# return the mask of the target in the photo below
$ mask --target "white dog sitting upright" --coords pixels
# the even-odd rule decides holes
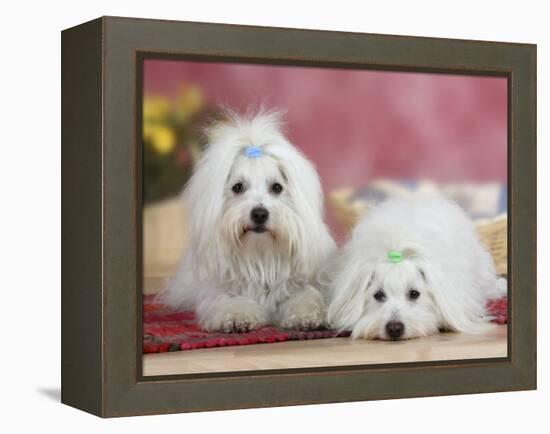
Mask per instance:
[[[496,276],[492,257],[481,244],[471,221],[457,205],[441,197],[427,197],[418,199],[396,199],[387,201],[370,210],[354,230],[351,240],[344,248],[337,262],[332,286],[334,297],[328,312],[329,323],[338,328],[351,330],[353,338],[393,340],[405,339],[429,335],[445,330],[475,333],[484,329],[489,319],[485,313],[485,304],[488,297],[504,294],[506,281]]]
[[[334,243],[323,221],[323,196],[315,167],[282,135],[280,117],[277,113],[262,112],[254,116],[242,117],[227,112],[228,120],[217,124],[208,131],[209,143],[183,193],[190,224],[190,244],[172,281],[159,295],[160,300],[177,309],[195,309],[202,328],[209,331],[242,332],[255,329],[267,324],[276,324],[286,328],[313,329],[325,324],[326,311],[323,297],[318,288],[320,266],[334,249]]]

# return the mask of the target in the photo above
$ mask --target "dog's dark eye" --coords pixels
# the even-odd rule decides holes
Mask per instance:
[[[415,300],[419,298],[420,294],[420,292],[414,289],[410,289],[408,293],[408,298],[411,300]]]
[[[271,192],[275,194],[279,194],[283,191],[283,187],[282,185],[278,183],[274,183],[271,187]]]
[[[380,289],[373,295],[374,299],[378,301],[378,302],[382,302],[385,301],[386,297],[386,296],[383,290]]]
[[[241,182],[237,183],[232,186],[232,190],[235,194],[239,194],[243,192],[244,191],[244,187],[243,183],[239,183]]]

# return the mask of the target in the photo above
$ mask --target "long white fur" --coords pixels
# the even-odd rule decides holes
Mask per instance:
[[[473,223],[455,203],[438,196],[432,196],[413,199],[395,199],[384,202],[368,212],[356,227],[349,242],[342,250],[333,266],[332,290],[333,299],[328,312],[328,322],[337,328],[351,330],[354,338],[389,339],[385,328],[388,321],[400,321],[405,325],[403,339],[434,334],[442,329],[473,333],[486,329],[489,318],[484,311],[487,298],[503,295],[506,289],[505,280],[496,276],[492,257],[479,241]],[[389,262],[388,251],[403,251],[404,259],[399,263]],[[373,295],[380,289],[386,293],[385,302],[378,302]],[[414,301],[407,297],[411,288],[420,291],[420,297]]]
[[[226,113],[227,120],[214,125],[208,132],[209,141],[183,193],[190,227],[190,242],[175,276],[159,296],[162,301],[177,309],[195,309],[202,327],[208,330],[243,331],[274,323],[293,328],[314,328],[324,323],[326,315],[324,299],[319,291],[319,272],[335,246],[323,219],[323,195],[315,167],[283,136],[280,113],[262,111],[254,115],[240,116],[231,112]],[[268,232],[261,234],[243,231],[249,223],[251,210],[260,204],[269,210]],[[242,154],[247,146],[260,147],[265,155],[252,160]],[[247,189],[243,194],[235,195],[230,188],[240,180],[246,181]],[[283,185],[283,192],[276,196],[269,191],[269,184],[275,181]]]

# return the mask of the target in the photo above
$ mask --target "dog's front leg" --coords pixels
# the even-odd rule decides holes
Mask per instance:
[[[201,328],[207,331],[219,331],[227,333],[239,333],[246,332],[257,329],[267,324],[268,320],[267,311],[252,299],[242,296],[234,296],[226,294],[216,294],[203,299],[198,303],[196,311]]]
[[[279,321],[279,325],[284,328],[306,330],[311,330],[319,328],[326,324],[326,311],[324,301],[320,292],[312,286],[307,287],[298,291],[293,294],[284,302],[280,305],[278,311]]]

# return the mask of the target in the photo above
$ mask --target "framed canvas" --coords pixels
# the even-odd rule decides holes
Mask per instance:
[[[536,45],[105,17],[62,31],[62,403],[105,417],[536,389]],[[407,281],[401,292],[379,273],[417,261],[407,248],[388,251],[380,268],[352,279],[351,261],[365,261],[378,233],[400,234],[406,222],[422,244],[440,252],[415,271],[416,287]],[[468,296],[489,273],[496,290],[476,305]],[[446,306],[438,291],[460,286],[462,296]],[[474,312],[484,319],[479,329],[462,326]],[[421,205],[413,209],[384,207],[384,202]],[[433,262],[444,272],[438,281],[431,278]],[[442,205],[426,205],[425,196],[437,196]],[[442,241],[429,229],[442,222]],[[460,243],[452,222],[460,214]]]

